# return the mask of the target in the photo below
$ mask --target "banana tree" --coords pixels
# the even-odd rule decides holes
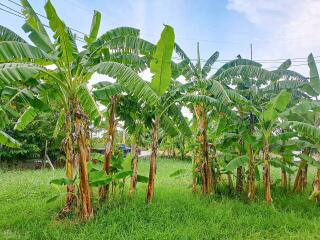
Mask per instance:
[[[177,123],[175,124],[184,126],[184,119],[180,117],[181,113],[179,110],[173,113],[163,107],[163,104],[166,99],[166,92],[171,83],[171,58],[173,50],[174,40],[174,33],[172,28],[166,25],[161,35],[161,37],[155,48],[151,48],[151,52],[153,52],[153,56],[150,63],[150,69],[153,74],[153,78],[150,84],[142,79],[135,71],[125,66],[121,66],[112,62],[102,62],[93,67],[91,71],[95,71],[99,73],[107,75],[117,80],[117,81],[126,92],[149,105],[152,109],[152,136],[150,166],[148,187],[146,200],[147,204],[153,200],[154,192],[154,183],[156,168],[157,149],[158,139],[158,132],[161,122],[166,121],[172,121],[172,118],[177,118],[183,121],[177,121]]]
[[[286,119],[290,121],[296,121],[308,124],[315,127],[319,125],[319,103],[313,100],[304,100],[294,106],[286,111]],[[308,161],[308,160],[304,158],[300,158],[301,160],[299,164],[299,168],[294,182],[293,191],[298,192],[304,191],[307,185]],[[314,153],[314,147],[310,146],[303,149],[303,155],[310,156],[313,151]],[[298,136],[300,141],[309,141],[309,139],[302,136]]]
[[[37,46],[35,47],[25,43],[15,42],[7,42],[1,45],[1,53],[2,61],[7,62],[19,62],[18,66],[15,67],[15,71],[21,72],[24,66],[20,64],[21,61],[31,61],[34,63],[28,69],[28,74],[35,74],[47,84],[56,85],[57,94],[63,104],[61,108],[59,120],[59,126],[65,126],[67,135],[65,142],[67,163],[67,178],[73,179],[73,161],[79,161],[80,179],[80,194],[82,213],[84,218],[89,218],[92,214],[92,208],[89,188],[86,170],[86,163],[89,159],[89,140],[87,136],[88,118],[92,121],[98,121],[100,117],[97,107],[86,86],[86,84],[94,72],[88,71],[89,68],[100,61],[110,61],[130,63],[137,56],[124,51],[124,45],[121,41],[127,42],[127,39],[135,40],[139,34],[138,30],[131,28],[118,28],[107,32],[97,39],[98,32],[101,16],[99,12],[95,11],[90,32],[85,39],[87,44],[82,52],[79,52],[76,46],[75,39],[71,31],[61,20],[56,13],[50,1],[46,3],[45,8],[50,27],[54,33],[55,42],[52,43],[48,34],[34,11],[28,2],[22,0],[23,12],[26,18],[26,22],[23,28],[29,35],[30,40]],[[68,199],[67,202],[65,212],[69,212]],[[48,65],[52,65],[54,69],[45,67]],[[120,72],[122,64],[118,64]],[[35,64],[35,63],[43,65],[41,66]]]
[[[86,68],[93,63],[92,56],[87,49],[80,54],[75,43],[75,39],[70,30],[58,16],[50,1],[46,2],[45,9],[50,27],[54,34],[54,43],[51,42],[50,38],[43,25],[27,0],[22,1],[23,10],[26,20],[23,28],[29,35],[30,40],[37,46],[35,47],[25,43],[14,41],[7,42],[1,48],[3,61],[10,62],[18,62],[16,68],[11,70],[11,74],[17,73],[21,72],[21,62],[32,62],[27,73],[37,77],[49,85],[54,85],[59,99],[63,104],[61,108],[59,120],[59,126],[62,126],[61,122],[65,122],[66,132],[65,148],[67,161],[66,170],[68,179],[73,179],[73,173],[74,161],[79,162],[80,194],[82,215],[86,219],[91,217],[93,213],[87,175],[86,163],[89,159],[89,144],[87,136],[87,131],[88,119],[85,111],[91,119],[99,119],[99,112],[85,85],[90,78],[92,74],[88,74]],[[99,12],[95,12],[90,33],[87,38],[88,46],[96,38],[101,16]],[[68,184],[67,189],[67,202],[64,212],[68,212],[70,208],[71,199],[74,194],[73,187]],[[52,65],[52,68],[47,68],[46,65]]]
[[[281,113],[285,111],[287,107],[291,100],[292,94],[284,90],[275,97],[268,102],[263,108],[262,112],[260,112],[259,116],[258,129],[262,136],[263,144],[263,159],[262,157],[263,163],[263,173],[264,193],[267,204],[269,204],[272,202],[271,191],[270,168],[270,162],[269,164],[270,156],[270,137],[277,123],[279,117]]]
[[[138,179],[138,157],[139,153],[138,146],[140,146],[142,136],[146,131],[150,129],[148,118],[148,106],[140,105],[138,100],[131,97],[125,97],[121,102],[118,107],[118,111],[119,119],[124,122],[123,127],[130,136],[131,148],[132,161],[131,162],[132,175],[130,181],[129,193],[129,197],[133,196],[135,192]]]
[[[221,67],[221,71],[218,70],[216,74],[216,79],[230,87],[235,86],[233,93],[237,93],[237,95],[233,94],[232,96],[237,108],[239,115],[243,122],[247,122],[247,131],[244,131],[248,137],[246,139],[250,141],[251,136],[256,132],[256,125],[258,122],[258,118],[255,114],[258,108],[262,112],[261,105],[265,103],[271,98],[275,96],[284,89],[290,90],[293,93],[294,99],[291,104],[295,104],[300,99],[305,97],[305,91],[312,92],[310,86],[306,78],[295,72],[287,69],[292,65],[290,60],[286,61],[273,71],[268,71],[262,68],[261,64],[247,59],[239,58],[228,63]],[[254,168],[255,164],[255,151],[252,145],[245,142],[244,143],[249,161],[248,168],[248,178],[247,185],[248,197],[251,201],[255,199],[255,172]],[[242,94],[242,99],[238,96]]]
[[[116,116],[116,110],[120,101],[123,101],[126,97],[121,95],[124,91],[120,84],[115,83],[113,84],[109,82],[101,82],[94,85],[94,94],[97,100],[98,100],[104,105],[108,106],[108,126],[106,144],[104,158],[104,169],[107,175],[110,173],[110,167],[115,135],[117,123]],[[140,72],[146,69],[147,65],[146,61],[141,57],[137,56],[135,60],[129,63],[131,64],[126,63],[127,67],[129,65],[134,71]],[[107,185],[100,187],[100,197],[103,201],[107,199],[109,190],[109,184],[105,184]],[[134,163],[136,163],[138,155],[134,154]],[[133,144],[134,151],[137,149],[135,144]],[[133,172],[136,173],[136,171]]]
[[[124,89],[117,83],[103,82],[94,85],[94,94],[96,99],[108,107],[108,121],[109,121],[107,133],[106,150],[107,155],[105,155],[104,165],[104,169],[108,175],[109,173],[110,165],[115,132],[116,128],[115,126],[118,121],[123,121],[124,123],[124,128],[131,136],[132,148],[131,146],[132,160],[132,174],[131,178],[130,191],[129,193],[131,197],[134,192],[137,181],[137,175],[138,150],[137,148],[141,134],[146,124],[143,120],[144,116],[140,106],[139,101],[135,99],[131,96],[125,93]],[[109,186],[107,185],[102,187],[105,189],[99,192],[104,194],[106,195],[100,196],[103,199],[108,196],[108,190]],[[105,157],[111,157],[109,159]],[[114,119],[119,118],[119,120]]]
[[[43,59],[48,59],[49,56],[32,46],[27,44],[25,40],[6,27],[0,25],[0,96],[1,94],[0,118],[1,122],[0,127],[0,144],[10,147],[19,147],[20,143],[4,132],[4,129],[10,116],[15,116],[19,113],[15,112],[14,106],[16,101],[28,105],[32,105],[35,107],[44,107],[44,105],[37,97],[36,89],[34,89],[34,81],[30,79],[42,69],[41,67],[28,62],[24,63],[21,59],[26,58],[30,58],[38,60]],[[14,50],[21,45],[21,52],[17,52]],[[10,53],[11,50],[16,52]]]
[[[308,138],[308,140],[318,146],[319,140],[319,131],[318,127],[319,123],[318,120],[319,114],[317,109],[319,109],[318,102],[314,103],[301,103],[302,107],[302,111],[298,111],[298,114],[294,112],[290,116],[295,115],[286,124],[286,126],[296,131],[303,136]],[[315,61],[312,52],[308,57],[308,63],[310,71],[310,84],[312,88],[315,98],[320,94],[320,82],[319,75]],[[307,155],[302,155],[302,160],[310,162],[316,164],[318,169],[314,179],[313,185],[313,189],[312,198],[315,198],[317,203],[320,204],[320,165],[309,156]],[[300,175],[299,179],[301,179],[301,173]]]
[[[202,68],[200,58],[199,43],[197,46],[197,63],[194,65],[191,60],[176,43],[175,48],[176,53],[181,57],[186,65],[181,67],[183,75],[189,82],[179,88],[183,95],[180,101],[188,102],[192,104],[192,111],[194,114],[198,127],[196,137],[198,143],[195,152],[193,162],[194,168],[193,190],[195,193],[198,182],[202,184],[202,193],[205,195],[210,195],[214,194],[215,184],[215,179],[213,166],[211,161],[209,158],[209,149],[207,135],[207,114],[209,110],[203,101],[220,108],[231,103],[231,102],[223,86],[217,81],[211,77],[207,78],[213,66],[219,55],[216,51],[206,62]],[[200,182],[197,176],[200,172]],[[221,102],[216,101],[218,98]]]

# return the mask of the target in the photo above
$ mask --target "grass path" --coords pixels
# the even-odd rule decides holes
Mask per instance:
[[[47,204],[46,200],[60,190],[48,184],[51,179],[63,176],[63,171],[59,170],[54,172],[49,170],[27,171],[14,171],[4,172],[0,170],[0,239],[78,239],[208,239],[320,239],[320,209],[307,199],[307,195],[284,194],[280,189],[274,189],[274,204],[268,207],[260,200],[252,204],[247,204],[242,200],[226,196],[220,196],[213,199],[208,199],[192,195],[188,186],[191,180],[186,177],[177,179],[169,177],[170,173],[182,168],[190,168],[189,163],[164,159],[160,159],[156,178],[155,201],[151,206],[145,206],[144,201],[146,188],[146,184],[138,184],[138,194],[130,201],[116,201],[112,204],[105,206],[95,213],[95,218],[86,225],[71,219],[62,221],[55,221],[55,215],[63,204],[63,199]],[[148,173],[148,165],[146,160],[141,160],[138,170],[143,174]],[[260,194],[259,199],[263,199]]]

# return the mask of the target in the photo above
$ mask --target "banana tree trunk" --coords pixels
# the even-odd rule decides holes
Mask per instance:
[[[110,173],[111,161],[115,135],[116,130],[116,126],[117,124],[115,118],[115,110],[117,102],[117,96],[113,96],[111,100],[111,103],[109,111],[109,123],[107,135],[105,151],[104,156],[104,164],[103,169],[106,173],[108,176]],[[101,201],[105,201],[108,199],[109,193],[110,184],[109,183],[104,186],[101,187],[99,192],[100,194],[100,199]]]
[[[255,178],[255,172],[254,167],[255,169],[254,156],[252,147],[251,143],[249,146],[248,159],[249,159],[248,166],[247,187],[249,189],[247,190],[248,192],[247,194],[249,201],[251,201],[255,200],[256,196]]]
[[[299,165],[299,169],[298,169],[294,184],[293,191],[298,193],[304,191],[307,185],[307,172],[308,166],[307,161],[303,160],[301,160]],[[310,149],[304,149],[303,153],[306,155],[309,155],[310,153]]]
[[[285,189],[287,189],[288,184],[287,179],[287,174],[285,170],[283,169],[281,169],[281,187]]]
[[[157,148],[158,142],[158,131],[160,122],[160,118],[158,117],[157,116],[153,123],[152,128],[152,142],[151,151],[150,165],[149,176],[147,192],[146,199],[146,203],[148,204],[152,202],[153,201],[154,193],[154,183],[156,171]]]
[[[138,153],[137,144],[133,143],[131,149],[133,155],[132,164],[132,175],[130,185],[129,195],[130,197],[134,194],[137,182],[137,171],[138,157]]]
[[[308,179],[308,164],[306,164],[305,168],[302,170],[304,170],[303,173],[303,189],[304,191],[307,187]]]
[[[64,147],[66,158],[65,171],[66,169],[66,178],[69,179],[73,179],[74,157],[74,149],[72,135],[71,119],[71,115],[69,111],[66,115],[65,123],[66,133],[67,131],[66,137],[64,141]],[[66,187],[66,203],[64,208],[59,212],[59,216],[60,218],[64,218],[72,209],[72,208],[76,203],[75,188],[74,184],[68,184]]]
[[[192,192],[195,193],[199,190],[197,190],[198,180],[201,174],[201,158],[196,149],[195,152],[192,164],[193,172],[192,188]]]
[[[234,191],[234,187],[232,178],[231,174],[227,174],[228,184],[228,191],[230,194]]]
[[[265,138],[263,144],[263,175],[264,189],[265,199],[268,205],[272,203],[271,190],[270,170],[269,159],[269,144],[268,139]]]
[[[93,211],[92,207],[91,196],[88,178],[87,167],[87,163],[90,159],[90,147],[88,135],[88,121],[87,117],[82,110],[80,104],[76,102],[75,106],[76,106],[74,117],[74,124],[76,136],[78,153],[79,163],[79,174],[80,182],[79,186],[80,190],[80,194],[81,208],[82,216],[85,220],[91,218],[93,215]]]
[[[210,163],[209,158],[209,152],[207,139],[206,130],[206,123],[207,125],[206,118],[206,114],[203,106],[202,105],[199,105],[195,106],[195,111],[197,119],[198,127],[198,140],[202,155],[201,153],[202,170],[201,168],[202,180],[202,193],[205,195],[210,195],[214,194],[214,180],[211,161]]]
[[[294,184],[293,191],[297,193],[303,192],[305,190],[307,183],[307,168],[308,166],[306,161],[305,160],[301,160],[299,165],[299,169],[298,169]]]
[[[237,168],[236,186],[236,191],[239,195],[240,194],[243,192],[243,169],[241,166]]]
[[[241,166],[237,168],[236,183],[236,191],[239,195],[240,194],[243,192],[243,178],[244,180],[243,167]],[[238,150],[238,155],[240,156],[244,154],[242,150],[244,146],[244,142],[242,138],[240,138],[239,141],[240,148]]]
[[[248,157],[248,174],[247,178],[248,194],[248,200],[251,201],[255,200],[256,199],[256,195],[255,176],[255,161],[254,152],[252,144],[249,144],[248,147],[247,151]],[[248,129],[251,135],[254,131],[255,121],[255,118],[253,114],[251,112],[249,115],[249,129]]]
[[[317,173],[315,177],[315,179],[313,183],[313,193],[316,193],[317,194],[316,199],[317,206],[318,205],[320,205],[320,167],[318,170],[317,168]]]

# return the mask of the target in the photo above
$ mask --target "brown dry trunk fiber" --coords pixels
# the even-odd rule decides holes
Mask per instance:
[[[302,182],[303,190],[305,190],[307,186],[307,178],[308,168],[308,164],[306,164],[306,165],[302,172]]]
[[[91,218],[93,215],[93,211],[92,206],[90,189],[88,179],[87,167],[87,163],[90,159],[90,151],[88,133],[88,122],[87,118],[83,112],[79,103],[74,106],[76,106],[75,117],[75,130],[77,142],[77,145],[79,153],[79,172],[80,182],[79,186],[80,190],[80,194],[81,208],[82,216],[85,220]]]
[[[308,166],[307,161],[301,159],[295,180],[294,184],[293,191],[298,193],[304,191],[307,185],[307,170]],[[309,155],[310,153],[310,149],[304,149],[303,153],[306,155]]]
[[[240,193],[238,194],[242,193],[243,189],[243,169],[242,167],[238,167],[237,170],[236,186],[236,189],[237,193]]]
[[[317,168],[317,173],[315,177],[315,179],[313,183],[313,192],[318,193],[318,195],[316,197],[316,202],[319,206],[320,204],[320,167],[318,170]]]
[[[270,174],[269,155],[269,144],[267,139],[264,139],[263,148],[263,175],[264,189],[265,199],[268,205],[272,203],[271,190],[271,183]]]
[[[253,150],[251,144],[249,146],[249,153],[248,159],[249,157],[248,172],[247,180],[248,192],[248,199],[251,201],[255,200],[256,196],[255,179],[254,162],[254,157]]]
[[[243,179],[244,181],[243,167],[241,166],[237,168],[236,185],[236,191],[239,195],[240,194],[243,192]],[[240,138],[239,141],[240,148],[238,150],[238,154],[239,156],[243,155],[243,152],[241,150],[244,146],[244,142],[242,138]]]
[[[195,111],[197,119],[198,125],[198,141],[200,145],[202,153],[201,156],[202,168],[201,170],[203,182],[202,180],[202,193],[205,195],[210,195],[214,194],[214,180],[213,176],[212,165],[210,161],[209,160],[209,152],[207,139],[206,132],[206,114],[202,105],[199,105],[195,106]]]
[[[117,96],[113,96],[111,100],[111,103],[109,111],[109,123],[107,135],[105,151],[104,158],[104,164],[103,168],[107,175],[111,174],[110,173],[111,161],[115,135],[116,127],[117,124],[115,118],[115,112],[117,101]],[[100,201],[104,201],[108,199],[109,193],[110,184],[109,183],[101,187],[99,192],[100,194]]]
[[[307,162],[305,160],[301,160],[299,165],[299,169],[298,169],[294,184],[293,191],[299,193],[304,191],[306,187],[307,183]]]
[[[73,179],[73,147],[72,142],[70,134],[69,136],[66,140],[65,144],[66,154],[67,159],[66,160],[66,175],[67,179]],[[66,201],[66,207],[67,205],[69,209],[70,208],[76,200],[75,193],[75,187],[72,183],[72,185],[68,185],[66,186],[67,190]]]
[[[301,187],[301,169],[300,166],[297,172],[293,187],[293,191],[296,192],[300,191]],[[301,163],[300,164],[301,166]]]
[[[133,143],[135,144],[132,144],[131,150],[133,154],[132,165],[132,175],[130,185],[130,189],[129,194],[130,198],[134,194],[137,182],[137,171],[138,157],[138,153],[137,144]]]
[[[147,192],[146,198],[146,202],[147,204],[152,202],[153,201],[154,191],[154,182],[156,171],[157,148],[158,142],[158,132],[160,121],[159,117],[156,117],[156,118],[153,123],[152,128],[152,142],[151,151],[150,165],[149,176]]]
[[[65,124],[67,135],[64,141],[64,146],[66,158],[65,171],[66,169],[66,178],[74,180],[73,179],[74,157],[74,151],[72,135],[71,120],[70,112],[66,114]],[[75,188],[74,184],[68,184],[66,187],[66,203],[64,208],[59,212],[59,216],[60,218],[64,218],[72,209],[72,208],[76,203],[77,198],[76,197],[75,192]]]
[[[281,187],[285,188],[286,189],[288,185],[287,178],[287,174],[285,170],[281,169]]]

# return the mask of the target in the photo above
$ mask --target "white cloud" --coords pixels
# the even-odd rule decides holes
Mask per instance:
[[[296,0],[229,0],[228,2],[227,9],[236,11],[245,14],[249,21],[250,21],[257,24],[259,23],[263,23],[264,21],[268,21],[269,16],[273,16],[273,21],[278,18],[278,14],[283,13],[283,9],[287,6],[287,7],[292,5],[287,5],[291,2]]]
[[[258,40],[262,46],[259,52],[260,57],[273,58],[279,58],[286,57],[290,58],[297,57],[306,57],[311,51],[316,55],[320,55],[320,35],[316,33],[320,25],[320,19],[319,15],[320,9],[320,0],[228,0],[227,9],[243,14],[248,20],[259,28],[267,33],[267,38]],[[296,66],[296,69],[306,73],[307,67],[305,66]]]

